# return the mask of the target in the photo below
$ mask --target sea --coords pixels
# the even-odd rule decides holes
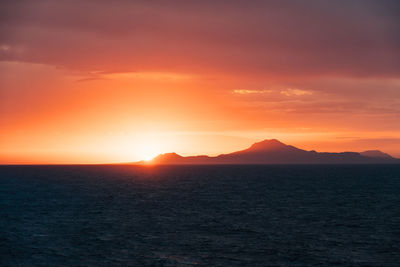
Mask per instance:
[[[0,166],[0,266],[400,266],[400,165],[239,165],[189,166],[71,165],[67,166]]]

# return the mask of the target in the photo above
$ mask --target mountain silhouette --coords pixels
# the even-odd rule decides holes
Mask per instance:
[[[360,152],[361,155],[369,157],[378,158],[389,158],[393,159],[394,158],[390,155],[381,151],[377,150],[366,150],[368,151]]]
[[[243,150],[227,154],[222,154],[214,157],[204,156],[192,156],[184,157],[174,153],[168,153],[162,154],[147,162],[154,164],[381,164],[400,163],[400,159],[396,159],[387,154],[376,150],[372,151],[367,151],[359,153],[355,152],[344,152],[336,153],[309,151],[303,150],[290,145],[287,145],[275,139],[271,139],[255,143],[248,148]],[[136,162],[140,164],[146,163],[145,161]]]

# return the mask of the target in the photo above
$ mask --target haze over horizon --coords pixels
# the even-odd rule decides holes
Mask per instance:
[[[0,2],[0,164],[86,163],[125,162],[149,159],[161,153],[174,152],[185,156],[204,154],[213,156],[242,149],[257,141],[274,138],[302,149],[330,152],[380,150],[400,159],[400,3],[394,0],[306,1],[223,1],[121,1],[62,1],[5,1]]]

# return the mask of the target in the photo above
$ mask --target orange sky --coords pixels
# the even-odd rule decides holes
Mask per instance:
[[[305,6],[299,2],[247,1],[196,3],[173,1],[167,5],[162,1],[147,2],[107,1],[5,1],[1,3],[0,42],[0,164],[87,163],[123,162],[152,158],[159,153],[174,151],[183,155],[204,154],[215,155],[245,148],[255,141],[274,138],[301,148],[320,151],[360,151],[376,148],[400,158],[400,40],[395,33],[400,24],[392,10],[398,4],[390,1],[311,1]]]

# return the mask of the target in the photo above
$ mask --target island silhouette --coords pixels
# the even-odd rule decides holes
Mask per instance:
[[[317,152],[313,150],[309,151],[297,148],[293,146],[285,144],[275,139],[269,139],[255,143],[248,148],[243,150],[227,154],[223,154],[213,157],[204,155],[196,156],[189,156],[185,157],[175,153],[169,153],[161,154],[149,161],[141,161],[133,163],[135,164],[148,164],[195,165],[202,164],[200,165],[227,164],[400,164],[400,159],[394,158],[389,155],[378,150],[371,150],[363,152],[341,152],[337,153],[327,152]]]

